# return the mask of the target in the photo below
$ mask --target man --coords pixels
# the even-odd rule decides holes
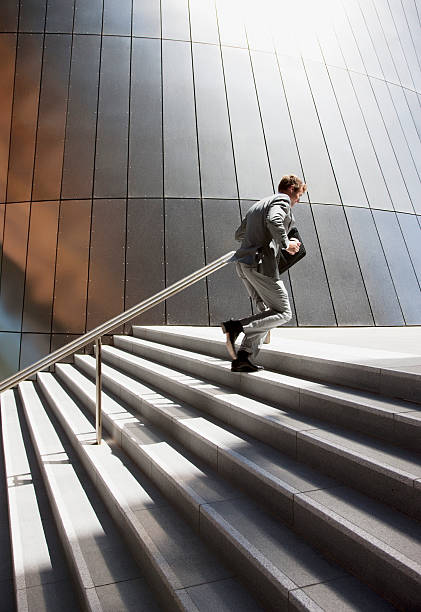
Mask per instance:
[[[304,182],[295,175],[284,175],[278,185],[278,193],[257,202],[251,207],[235,235],[236,240],[242,242],[234,257],[238,275],[243,281],[257,311],[255,315],[239,320],[224,321],[221,326],[226,336],[226,345],[232,360],[231,370],[235,372],[255,372],[262,368],[254,364],[250,359],[256,357],[270,329],[288,322],[292,316],[288,295],[283,282],[279,279],[278,261],[281,248],[293,255],[299,250],[300,243],[297,239],[288,240],[288,233],[294,223],[292,208],[298,201],[307,188]],[[244,336],[238,355],[235,350],[235,341],[243,331]]]

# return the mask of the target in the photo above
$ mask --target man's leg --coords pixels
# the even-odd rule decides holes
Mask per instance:
[[[271,329],[287,322],[291,319],[292,315],[288,294],[282,281],[260,274],[254,266],[238,263],[237,266],[237,272],[242,279],[250,295],[256,304],[265,304],[268,308],[252,316],[240,320],[245,336],[241,345],[240,351],[244,351],[255,358],[263,343],[267,333]]]

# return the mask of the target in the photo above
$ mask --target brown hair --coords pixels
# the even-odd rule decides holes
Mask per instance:
[[[300,178],[295,175],[291,174],[292,175],[285,175],[282,177],[278,186],[278,192],[285,192],[288,188],[292,186],[295,192],[302,190],[303,192],[307,190],[307,186]]]

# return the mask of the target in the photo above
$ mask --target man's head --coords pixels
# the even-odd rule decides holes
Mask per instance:
[[[300,197],[307,189],[306,185],[298,176],[292,175],[284,175],[281,180],[278,186],[278,192],[287,194],[290,197],[291,205],[292,206],[298,202]]]

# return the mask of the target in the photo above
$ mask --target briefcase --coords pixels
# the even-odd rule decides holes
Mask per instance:
[[[291,254],[284,250],[280,250],[278,256],[278,265],[279,273],[282,274],[292,266],[302,259],[306,255],[306,251],[303,243],[298,231],[296,227],[293,227],[288,233],[288,237],[290,240],[293,238],[297,239],[301,244],[298,252],[294,254]]]

